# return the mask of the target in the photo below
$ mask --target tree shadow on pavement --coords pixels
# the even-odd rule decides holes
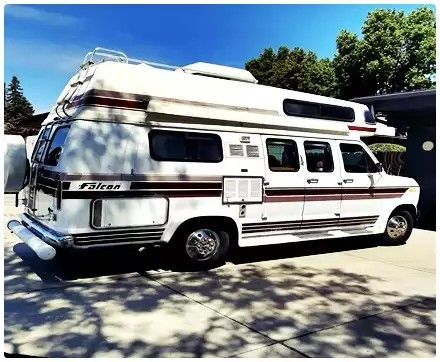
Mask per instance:
[[[355,355],[364,350],[362,356],[435,356],[435,298],[412,291],[403,291],[388,283],[386,289],[377,285],[387,281],[372,270],[357,273],[342,265],[334,265],[320,268],[299,264],[303,255],[326,253],[343,250],[350,246],[322,241],[316,244],[290,245],[244,250],[234,257],[233,263],[214,270],[194,272],[173,272],[160,270],[167,269],[160,249],[148,254],[148,260],[142,257],[137,261],[118,252],[107,257],[99,255],[87,261],[78,259],[75,271],[60,271],[61,266],[55,261],[45,270],[40,260],[27,265],[48,279],[54,278],[60,282],[75,280],[72,285],[61,288],[45,288],[24,293],[15,292],[5,296],[5,348],[8,353],[19,353],[48,357],[95,357],[104,356],[137,357],[224,357],[233,356],[277,342],[295,350],[302,351],[302,344],[313,342],[314,332],[340,324],[344,330],[343,342],[323,340],[304,354],[312,356]],[[417,322],[410,323],[399,313],[383,313],[397,308],[406,309],[428,303],[429,307],[412,310]],[[348,323],[363,318],[374,321],[362,328],[356,323]],[[290,258],[276,263],[249,263],[249,261]],[[372,240],[356,242],[356,248],[375,246]],[[382,313],[377,317],[365,318],[376,313]],[[140,272],[131,277],[125,273]],[[117,277],[105,278],[116,273]]]

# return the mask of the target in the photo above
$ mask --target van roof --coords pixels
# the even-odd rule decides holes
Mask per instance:
[[[70,80],[60,95],[46,122],[47,123],[57,117],[62,119],[78,118],[92,120],[107,120],[130,123],[163,122],[201,124],[215,127],[223,125],[233,127],[272,128],[317,133],[361,136],[374,134],[375,126],[366,122],[367,107],[362,104],[306,93],[261,85],[257,84],[252,74],[245,70],[204,63],[197,63],[179,68],[155,63],[139,61],[131,63],[116,51],[116,56],[112,55],[95,64],[87,55],[81,68]],[[284,110],[285,99],[308,104],[319,104],[352,108],[355,117],[351,122],[287,115]]]

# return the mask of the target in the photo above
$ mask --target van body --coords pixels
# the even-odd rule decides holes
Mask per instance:
[[[416,215],[419,187],[413,179],[387,175],[369,148],[360,140],[360,136],[375,135],[374,119],[366,106],[336,99],[259,85],[248,71],[199,63],[174,70],[162,69],[143,63],[135,64],[117,53],[96,50],[88,55],[80,71],[69,81],[41,129],[28,167],[24,201],[25,210],[20,219],[9,223],[9,228],[25,241],[32,237],[34,249],[43,259],[55,255],[47,249],[83,249],[116,246],[171,245],[184,260],[203,266],[211,266],[223,261],[229,248],[376,234],[390,243],[408,239]],[[97,54],[104,55],[100,62],[93,61]]]

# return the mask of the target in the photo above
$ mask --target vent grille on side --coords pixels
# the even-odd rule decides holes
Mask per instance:
[[[241,145],[231,144],[229,147],[231,157],[232,156],[234,156],[243,157],[244,155],[243,145]]]
[[[259,151],[258,146],[254,145],[246,145],[246,149],[247,157],[259,157]]]

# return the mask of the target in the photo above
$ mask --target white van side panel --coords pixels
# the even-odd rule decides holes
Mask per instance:
[[[149,127],[131,124],[96,122],[79,120],[71,122],[71,127],[59,164],[50,169],[61,178],[63,185],[61,209],[57,211],[55,197],[44,194],[39,199],[38,213],[44,214],[49,207],[54,210],[52,215],[41,221],[55,230],[69,234],[103,234],[120,233],[122,229],[142,233],[156,233],[162,242],[168,242],[182,223],[190,219],[201,217],[227,217],[237,225],[240,246],[260,245],[299,240],[305,240],[297,237],[265,237],[281,234],[297,235],[301,228],[302,210],[320,210],[325,206],[320,197],[308,199],[306,178],[307,168],[303,146],[304,136],[270,136],[270,138],[295,139],[303,162],[298,173],[270,173],[267,160],[266,135],[211,131],[206,132],[220,135],[223,152],[222,162],[190,162],[158,161],[150,158]],[[222,199],[224,176],[239,177],[260,177],[266,182],[262,203],[247,203],[245,213],[240,215],[240,204],[225,204]],[[381,205],[379,217],[372,227],[367,228],[370,233],[382,233],[390,212],[397,206],[405,203],[416,204],[419,189],[415,187],[416,192],[405,192],[402,196],[381,200],[367,200],[376,206]],[[338,226],[335,222],[328,223],[326,219],[334,219],[336,215],[308,217],[305,231],[311,235],[324,229],[338,230]],[[377,178],[376,187],[417,186],[413,180],[383,174]],[[94,222],[95,207],[101,199],[100,222]],[[356,208],[360,200],[350,200],[347,209]],[[342,165],[335,154],[335,173]],[[328,184],[324,181],[315,186],[327,188]],[[299,179],[289,185],[292,175]],[[98,235],[101,242],[105,243],[105,237]],[[348,234],[338,234],[338,236],[351,236]],[[268,192],[272,187],[272,197]],[[185,132],[204,132],[191,130]],[[338,150],[332,147],[334,154]],[[330,143],[335,142],[327,138]]]
[[[135,158],[137,154],[137,145],[140,137],[145,136],[146,132],[146,127],[125,124],[106,122],[101,123],[86,121],[76,121],[72,123],[67,142],[66,142],[61,160],[56,169],[66,173],[83,174],[97,173],[108,174],[118,174],[123,173],[130,174],[134,166]]]

